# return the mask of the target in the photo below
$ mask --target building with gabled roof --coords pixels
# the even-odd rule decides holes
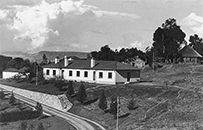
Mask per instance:
[[[21,75],[26,74],[27,75],[30,73],[26,73],[27,68],[25,67],[24,67],[20,69],[13,68],[9,68],[3,71],[2,74],[2,78],[4,78],[5,79],[14,77],[16,75]]]
[[[61,60],[54,60],[57,62],[47,65],[43,66],[43,68],[44,78],[48,80],[48,79],[56,77],[60,77],[66,80],[70,80],[88,82],[92,83],[107,84],[113,84],[129,82],[136,82],[140,80],[140,69],[132,66],[131,65],[115,61],[106,61],[90,59],[81,60],[77,60],[67,59],[67,57],[63,57],[65,58]]]
[[[179,53],[183,59],[185,63],[186,62],[190,62],[191,64],[191,62],[196,63],[198,63],[199,59],[203,58],[202,57],[198,52],[194,50],[191,46],[187,45],[183,47],[179,52]]]

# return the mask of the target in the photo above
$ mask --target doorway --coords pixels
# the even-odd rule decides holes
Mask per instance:
[[[130,82],[130,78],[131,78],[130,72],[127,72],[127,82]]]
[[[96,76],[96,72],[94,70],[93,75],[93,79],[95,82]]]

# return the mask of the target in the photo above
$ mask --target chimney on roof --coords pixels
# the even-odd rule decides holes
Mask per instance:
[[[90,61],[91,63],[90,67],[93,68],[95,65],[95,61],[92,57]]]
[[[64,56],[64,66],[66,67],[68,65],[68,61],[67,56]]]
[[[55,64],[59,63],[59,58],[58,55],[55,59]]]

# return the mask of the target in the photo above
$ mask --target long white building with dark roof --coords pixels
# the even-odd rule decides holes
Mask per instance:
[[[66,80],[71,80],[80,82],[80,81],[93,83],[104,84],[115,84],[129,82],[136,82],[140,80],[140,69],[139,69],[127,64],[115,61],[104,61],[91,59],[83,60],[77,60],[67,59],[65,56],[64,59],[60,60],[59,59],[55,59],[55,63],[43,66],[43,69],[44,77],[46,80],[57,77],[60,77]]]

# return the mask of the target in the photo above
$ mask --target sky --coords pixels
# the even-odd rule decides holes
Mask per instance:
[[[141,50],[144,51],[147,46],[151,46],[153,42],[153,34],[157,28],[161,26],[167,18],[176,18],[177,23],[186,34],[185,40],[188,41],[191,35],[197,34],[201,37],[203,37],[203,0],[1,0],[0,5],[0,51],[11,51],[34,52],[45,50],[48,51],[76,51],[87,52],[96,50],[96,51],[100,50],[101,46],[108,45],[113,49],[116,49],[136,47]]]

